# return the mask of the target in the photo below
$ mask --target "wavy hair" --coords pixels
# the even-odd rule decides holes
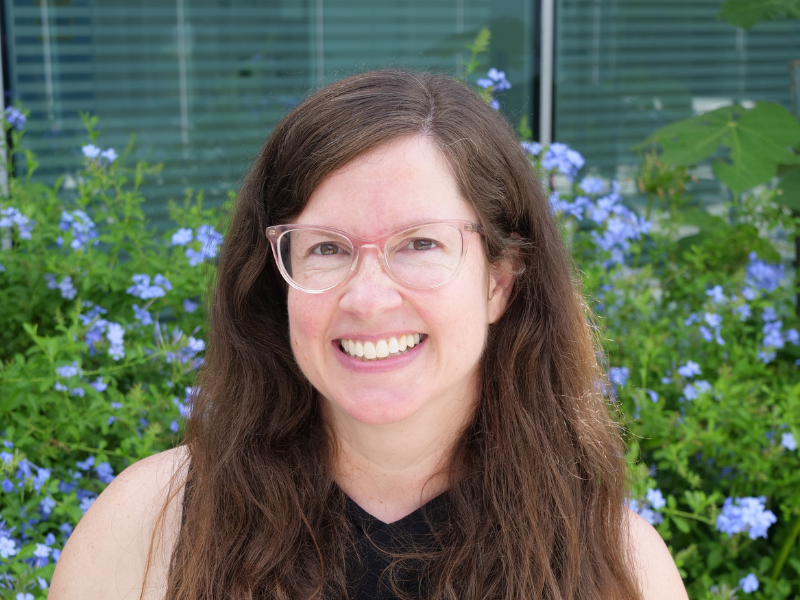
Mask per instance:
[[[323,421],[316,393],[297,365],[290,347],[286,286],[276,268],[265,233],[266,226],[291,222],[303,209],[313,190],[330,174],[362,154],[401,137],[417,135],[430,139],[445,157],[462,195],[474,208],[485,231],[484,250],[490,264],[513,254],[517,265],[512,296],[501,319],[490,326],[482,360],[482,392],[472,419],[459,439],[452,458],[447,517],[436,525],[435,543],[396,559],[418,570],[425,585],[418,595],[434,600],[597,600],[636,600],[640,598],[628,549],[623,443],[598,385],[604,377],[597,363],[588,309],[581,298],[579,281],[541,185],[509,124],[463,84],[441,75],[382,69],[348,77],[319,90],[296,107],[273,129],[241,185],[221,252],[216,279],[209,293],[210,338],[186,432],[189,461],[183,523],[171,556],[167,600],[266,599],[286,600],[347,598],[347,562],[357,548],[345,514],[345,498],[331,477],[336,443]]]

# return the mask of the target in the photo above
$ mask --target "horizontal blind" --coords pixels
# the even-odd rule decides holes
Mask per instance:
[[[273,125],[313,89],[349,74],[383,66],[407,66],[455,74],[469,42],[481,27],[495,25],[502,33],[492,46],[492,57],[507,64],[521,83],[503,100],[517,117],[529,108],[532,79],[529,6],[519,0],[172,0],[9,0],[5,1],[10,92],[32,111],[24,144],[39,154],[41,165],[35,177],[48,182],[63,174],[68,188],[81,162],[80,145],[86,141],[78,115],[82,111],[99,115],[100,145],[122,151],[132,133],[136,134],[134,157],[165,166],[159,178],[143,188],[150,217],[164,226],[167,198],[181,199],[187,188],[204,189],[211,204],[220,202],[240,178]]]
[[[669,2],[654,2],[650,0],[560,0],[557,4],[555,109],[554,126],[556,139],[570,144],[586,156],[588,164],[596,166],[606,175],[620,175],[639,161],[632,147],[660,126],[733,102],[770,100],[790,107],[788,60],[800,57],[800,23],[793,21],[762,23],[745,32],[717,19],[722,0],[673,0]],[[717,192],[719,188],[706,186],[706,192]]]

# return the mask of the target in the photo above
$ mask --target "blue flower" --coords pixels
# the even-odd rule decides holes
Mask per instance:
[[[710,392],[713,388],[709,382],[705,380],[698,380],[694,382],[694,386],[698,393],[706,393]]]
[[[577,152],[571,149],[566,144],[554,142],[550,145],[547,150],[541,163],[543,168],[547,170],[557,170],[568,177],[567,178],[570,182],[576,176],[578,171],[585,163],[585,159]]]
[[[37,543],[33,555],[38,558],[49,558],[51,553],[52,549],[45,544]]]
[[[83,461],[76,462],[76,466],[83,471],[87,471],[91,469],[95,464],[95,460],[94,456],[90,456]]]
[[[493,99],[489,102],[489,106],[493,109],[496,110],[500,110],[501,106],[499,101],[497,99]]]
[[[16,600],[34,600],[34,596],[32,595],[33,594],[20,592],[16,594],[15,599]]]
[[[701,335],[705,340],[705,341],[709,342],[713,341],[713,333],[706,327],[702,325],[699,327],[699,331]]]
[[[13,483],[8,478],[4,478],[0,487],[2,487],[3,492],[6,493],[10,493],[14,491],[16,489]]]
[[[77,361],[73,361],[73,365],[67,365],[56,368],[56,373],[59,377],[68,378],[74,377],[79,375],[81,371],[77,365]]]
[[[11,127],[17,131],[21,131],[26,124],[27,118],[18,108],[9,106],[5,110],[5,116],[6,120]]]
[[[3,452],[0,452],[0,458],[3,462],[5,464],[10,464],[13,460],[13,455],[10,453],[5,451],[1,451]]]
[[[122,403],[118,402],[111,402],[111,407],[114,409],[118,409],[123,407]]]
[[[146,274],[138,274],[131,277],[135,285],[128,287],[126,292],[139,298],[145,300],[165,296],[167,291],[172,290],[172,286],[168,280],[159,273],[155,277],[151,286],[150,280],[150,276]]]
[[[102,381],[102,376],[98,376],[96,380],[90,383],[90,384],[98,393],[102,393],[107,389],[108,385]]]
[[[591,176],[587,176],[582,179],[579,185],[580,189],[587,194],[602,194],[606,187],[605,182],[602,178]]]
[[[17,550],[15,541],[7,536],[0,536],[0,557],[6,559],[17,554]]]
[[[174,246],[178,245],[180,246],[184,246],[189,243],[193,240],[193,233],[192,229],[188,228],[181,228],[171,236],[171,244]]]
[[[744,288],[742,291],[742,296],[748,301],[752,301],[754,300],[756,296],[756,292],[755,291],[752,287],[747,287],[749,288]]]
[[[751,572],[744,578],[740,579],[739,585],[744,593],[748,594],[758,590],[759,586],[759,582],[755,574]]]
[[[766,307],[762,313],[762,318],[766,323],[777,321],[778,317],[775,311],[772,307]]]
[[[169,427],[170,429],[173,433],[177,433],[179,430],[179,425],[177,421],[176,420],[172,420]]]
[[[758,290],[763,290],[770,292],[776,289],[784,274],[784,266],[781,264],[778,265],[765,263],[757,258],[756,252],[751,252],[749,256],[750,261],[746,268],[746,273],[745,280],[746,284]]]
[[[542,146],[539,142],[531,141],[524,141],[520,143],[522,147],[529,155],[538,156],[542,150]]]
[[[772,351],[759,350],[757,356],[763,363],[768,364],[777,356],[776,352]]]
[[[44,517],[47,517],[51,514],[52,510],[56,505],[56,501],[52,498],[48,496],[41,501],[39,505],[39,509]]]
[[[784,340],[781,333],[782,323],[781,321],[767,322],[762,328],[762,332],[764,335],[762,342],[764,346],[779,349],[784,346]]]
[[[36,225],[36,222],[31,220],[14,207],[11,207],[0,210],[0,228],[11,228],[16,225],[21,239],[32,239],[32,227]]]
[[[649,396],[651,401],[653,403],[657,402],[659,398],[659,394],[656,392],[652,390],[647,389],[646,392]]]
[[[684,326],[689,326],[693,324],[694,323],[699,323],[701,320],[699,316],[695,313],[691,313],[684,321]]]
[[[87,250],[90,243],[96,246],[99,242],[95,224],[85,212],[80,210],[73,211],[62,211],[61,220],[59,226],[62,231],[72,231],[73,237],[70,243],[70,247],[74,250],[82,249]],[[59,238],[59,245],[63,244],[63,239]]]
[[[721,512],[718,516],[715,528],[731,537],[736,533],[747,532],[751,540],[760,537],[766,538],[768,528],[778,520],[772,511],[765,509],[764,504],[767,499],[763,496],[758,497],[726,498]]]
[[[512,88],[511,85],[507,80],[504,71],[499,71],[495,68],[490,68],[487,74],[487,78],[478,79],[476,82],[477,85],[485,89],[490,88],[494,91],[500,91]]]
[[[101,152],[100,148],[92,144],[88,144],[83,146],[82,146],[81,150],[84,156],[85,157],[91,160],[95,159],[99,156]]]
[[[654,488],[647,491],[646,496],[647,499],[655,510],[658,510],[666,505],[666,501],[663,496],[662,492],[658,488]]]
[[[683,394],[686,399],[690,401],[697,399],[699,396],[698,390],[691,384],[684,385]]]
[[[119,360],[125,356],[124,343],[123,341],[124,331],[123,327],[119,324],[114,322],[109,322],[106,333],[106,337],[110,344],[108,351],[108,354],[115,360]]]
[[[184,299],[182,303],[184,310],[189,313],[193,313],[198,307],[198,303],[194,302],[189,299]]]
[[[107,484],[114,480],[115,478],[112,468],[108,462],[104,462],[97,465],[95,469],[96,472],[100,481]]]
[[[794,436],[792,432],[786,432],[782,434],[781,442],[781,446],[790,451],[796,450],[798,446]]]
[[[85,514],[94,502],[96,499],[96,495],[92,494],[86,496],[80,500],[79,507],[82,511]]]
[[[624,366],[622,367],[611,367],[609,370],[609,380],[613,383],[622,387],[624,387],[629,377],[629,368]]]
[[[688,378],[701,374],[701,370],[699,364],[693,361],[688,360],[686,364],[682,366],[677,369],[678,373],[683,377]]]
[[[85,390],[82,388],[74,388],[69,390],[70,395],[80,397],[84,397],[85,395]]]
[[[791,328],[784,332],[784,340],[793,344],[796,345],[800,344],[800,334],[795,328]]]
[[[100,153],[100,158],[101,157],[107,160],[109,164],[114,162],[118,155],[113,148],[109,148]]]
[[[742,304],[735,309],[740,315],[740,320],[743,321],[747,320],[751,315],[751,307],[747,304]]]
[[[727,300],[720,285],[715,285],[714,287],[706,290],[706,295],[710,297],[712,301],[718,304],[724,304]]]
[[[132,306],[134,313],[135,319],[139,321],[140,325],[144,326],[151,325],[153,322],[152,318],[149,312],[143,308],[140,308],[136,303]]]

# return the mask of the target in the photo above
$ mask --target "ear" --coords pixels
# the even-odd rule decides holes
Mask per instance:
[[[495,264],[490,266],[487,305],[487,319],[490,324],[494,323],[500,319],[506,308],[512,291],[515,278],[513,271],[512,261],[509,259],[505,259]]]

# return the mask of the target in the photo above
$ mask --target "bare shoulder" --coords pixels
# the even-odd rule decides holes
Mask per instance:
[[[660,535],[647,521],[634,512],[629,510],[628,514],[629,520],[630,548],[633,559],[637,577],[642,593],[643,600],[689,600],[682,579],[667,547]]]
[[[81,520],[66,545],[56,567],[48,599],[53,600],[96,600],[136,599],[140,597],[151,539],[155,540],[154,552],[144,596],[146,600],[161,600],[164,596],[168,562],[179,527],[183,489],[174,489],[173,481],[181,481],[180,475],[185,467],[187,451],[180,447],[141,460],[124,470],[102,493]],[[163,526],[156,538],[152,535],[163,507],[171,495],[173,496],[165,512]]]

